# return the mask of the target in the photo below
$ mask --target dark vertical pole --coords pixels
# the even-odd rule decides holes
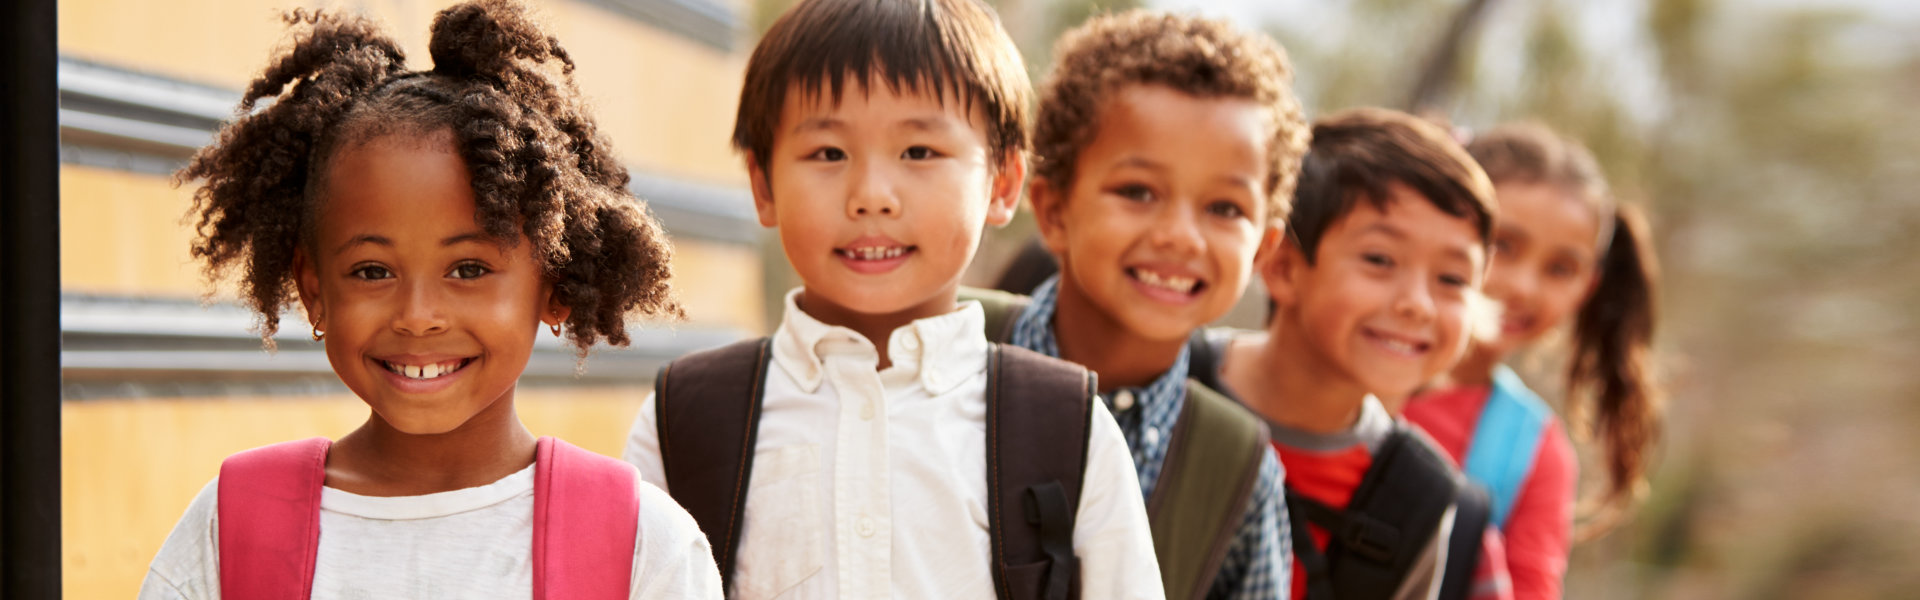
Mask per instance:
[[[24,599],[61,598],[59,302],[57,64],[55,0],[0,0],[0,75],[0,203],[0,597]]]

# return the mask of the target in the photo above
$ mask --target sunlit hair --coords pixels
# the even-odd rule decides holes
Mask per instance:
[[[1316,260],[1318,244],[1327,229],[1363,202],[1381,211],[1388,210],[1392,197],[1388,189],[1393,182],[1407,186],[1443,213],[1470,221],[1484,248],[1489,247],[1496,210],[1492,186],[1486,174],[1445,129],[1407,113],[1379,108],[1357,108],[1335,113],[1316,121],[1294,199],[1294,213],[1288,224],[1289,238],[1296,243],[1309,265]]]
[[[624,319],[631,313],[678,317],[683,314],[669,287],[671,249],[661,228],[627,190],[628,176],[589,117],[572,80],[573,62],[565,50],[529,18],[524,7],[506,0],[480,0],[448,7],[434,18],[429,46],[434,68],[408,72],[400,45],[367,19],[334,13],[294,11],[284,18],[294,31],[294,42],[276,54],[243,95],[239,116],[174,177],[177,184],[200,181],[189,218],[198,217],[192,251],[213,282],[238,269],[242,295],[260,317],[260,332],[270,348],[281,314],[294,297],[296,255],[312,251],[329,165],[342,151],[387,135],[423,137],[447,130],[469,173],[476,204],[476,225],[502,244],[530,243],[559,303],[571,308],[567,337],[582,352],[602,338],[618,346],[629,342]]]
[[[1027,150],[1032,91],[1021,57],[991,8],[974,0],[803,0],[780,17],[765,34],[749,59],[731,140],[736,150],[748,153],[761,169],[766,169],[789,93],[803,94],[806,99],[839,102],[849,82],[869,91],[881,83],[896,93],[925,95],[943,102],[961,101],[963,110],[979,109],[987,121],[984,125],[993,165],[1021,155]]]
[[[1567,408],[1583,439],[1597,434],[1604,444],[1608,487],[1601,497],[1601,512],[1581,534],[1588,537],[1602,532],[1635,501],[1643,485],[1649,454],[1661,428],[1661,399],[1650,348],[1656,320],[1655,299],[1658,271],[1645,217],[1636,206],[1618,202],[1611,194],[1599,164],[1585,147],[1536,123],[1502,125],[1474,139],[1467,147],[1496,183],[1547,184],[1561,191],[1568,200],[1580,202],[1591,208],[1602,235],[1593,242],[1600,258],[1593,290],[1575,316],[1567,378]]]
[[[1270,222],[1279,223],[1288,217],[1296,175],[1307,144],[1308,130],[1300,104],[1291,88],[1291,69],[1285,51],[1267,35],[1236,28],[1226,22],[1148,10],[1136,10],[1094,18],[1061,36],[1054,49],[1055,62],[1041,88],[1035,131],[1036,176],[1054,189],[1071,189],[1078,154],[1095,138],[1105,101],[1127,86],[1150,85],[1163,86],[1197,98],[1251,99],[1266,112],[1265,146],[1267,178],[1263,183]]]

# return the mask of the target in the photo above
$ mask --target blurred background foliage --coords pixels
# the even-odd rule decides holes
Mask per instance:
[[[1537,119],[1586,142],[1600,158],[1621,198],[1650,208],[1663,270],[1657,349],[1668,387],[1667,426],[1644,502],[1630,519],[1608,535],[1576,546],[1567,589],[1573,598],[1911,598],[1920,579],[1920,343],[1920,110],[1920,9],[1901,1],[1658,0],[1588,3],[1565,0],[1347,0],[1294,3],[1166,1],[999,0],[996,4],[1039,80],[1057,34],[1102,11],[1148,6],[1227,17],[1276,37],[1292,55],[1298,89],[1311,116],[1361,104],[1413,109],[1471,131],[1516,119]],[[987,285],[1032,227],[1025,219],[990,236],[969,282]],[[1522,366],[1543,389],[1552,390],[1561,366],[1549,349]],[[755,0],[762,31],[787,1]],[[772,290],[782,290],[778,250],[770,243]],[[1247,323],[1258,311],[1239,311],[1229,322]]]

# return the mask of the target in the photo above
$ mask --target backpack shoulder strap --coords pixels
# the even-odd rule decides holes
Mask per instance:
[[[1207,387],[1217,395],[1226,397],[1225,387],[1221,382],[1220,371],[1231,336],[1229,330],[1202,328],[1196,330],[1190,335],[1187,346],[1189,351],[1189,378]]]
[[[1463,479],[1443,453],[1397,418],[1389,435],[1376,452],[1345,510],[1305,505],[1290,496],[1289,509],[1330,532],[1331,537],[1325,553],[1332,593],[1339,598],[1389,598],[1406,578],[1451,507]]]
[[[1258,477],[1263,452],[1269,452],[1267,431],[1263,422],[1251,412],[1191,378],[1187,381],[1186,396],[1171,436],[1163,468],[1147,505],[1157,559],[1168,598],[1205,598],[1242,523]]]
[[[982,306],[985,318],[985,334],[990,342],[1007,343],[1011,341],[1014,323],[1031,303],[1030,297],[998,290],[966,287],[961,287],[957,298],[962,301],[978,301]]]
[[[630,596],[632,568],[638,531],[639,500],[636,490],[637,471],[626,463],[582,449],[552,437],[540,437],[536,451],[532,562],[534,599],[621,599]]]
[[[1552,416],[1552,410],[1509,368],[1503,365],[1496,369],[1489,396],[1474,430],[1462,467],[1470,478],[1486,486],[1490,496],[1493,522],[1503,529],[1535,460],[1544,431]]]
[[[1446,558],[1443,567],[1439,600],[1465,600],[1471,597],[1474,577],[1480,559],[1485,532],[1490,523],[1491,501],[1488,492],[1480,485],[1469,481],[1460,486],[1455,505],[1455,519],[1448,543]]]
[[[1082,491],[1095,390],[1095,374],[1080,366],[1006,344],[990,345],[986,399],[987,467],[992,568],[997,594],[1002,600],[1027,599],[1066,600],[1079,598],[1078,565],[1072,546],[1074,522]]]
[[[217,486],[218,559],[222,597],[229,598],[304,600],[310,597],[319,537],[320,498],[325,479],[325,462],[330,441],[324,437],[268,445],[236,454],[223,461]]]
[[[739,534],[751,473],[766,376],[771,358],[771,338],[762,338],[689,354],[662,367],[655,381],[657,424],[664,475],[670,495],[689,512],[710,541],[725,589],[731,584]]]

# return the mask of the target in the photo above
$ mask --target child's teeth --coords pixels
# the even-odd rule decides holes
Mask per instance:
[[[1140,280],[1152,286],[1184,293],[1191,292],[1196,282],[1195,278],[1179,276],[1164,276],[1156,272],[1144,270],[1136,270],[1135,273]]]
[[[861,260],[881,260],[895,258],[905,253],[905,248],[901,247],[889,247],[885,248],[875,247],[854,248],[851,253]]]

